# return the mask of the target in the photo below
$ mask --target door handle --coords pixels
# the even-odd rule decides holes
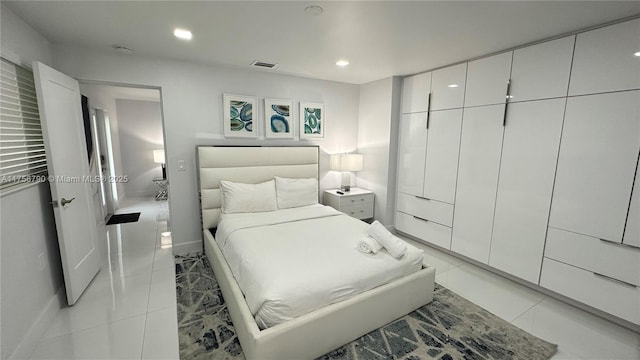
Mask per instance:
[[[75,201],[75,197],[73,198],[72,198],[68,200],[64,198],[61,198],[61,205],[64,206],[67,204],[71,203],[74,199]]]

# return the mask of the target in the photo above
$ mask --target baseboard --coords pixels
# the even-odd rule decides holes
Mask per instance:
[[[36,320],[31,326],[13,353],[9,356],[9,360],[28,359],[30,358],[38,343],[42,338],[50,323],[55,317],[60,309],[62,309],[65,304],[65,290],[64,286],[61,286],[48,302]]]
[[[203,240],[198,240],[191,242],[176,244],[174,243],[172,247],[174,255],[183,255],[202,252],[203,250]]]

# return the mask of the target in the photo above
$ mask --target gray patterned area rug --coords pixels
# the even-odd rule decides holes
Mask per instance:
[[[319,358],[323,360],[365,360],[398,359],[411,360],[434,359],[444,360],[455,359],[522,359],[531,360],[551,358],[557,352],[557,346],[544,341],[514,326],[441,286],[436,285],[433,301],[413,312]],[[176,256],[176,276],[178,327],[181,360],[202,359],[240,360],[244,357],[224,301],[211,267],[204,255]]]

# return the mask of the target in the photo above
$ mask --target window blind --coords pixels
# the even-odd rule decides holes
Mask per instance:
[[[46,180],[47,165],[42,132],[34,83],[33,73],[29,70],[19,66],[2,58],[0,70],[0,190],[10,187],[31,182],[40,182]]]

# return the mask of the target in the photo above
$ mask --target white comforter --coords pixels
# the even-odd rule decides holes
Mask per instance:
[[[215,237],[242,291],[259,327],[264,329],[350,297],[421,269],[423,251],[408,244],[407,253],[398,261],[383,250],[374,255],[357,251],[357,241],[367,235],[366,230],[369,225],[326,206],[315,205],[305,207],[260,213],[240,214],[223,214]]]

